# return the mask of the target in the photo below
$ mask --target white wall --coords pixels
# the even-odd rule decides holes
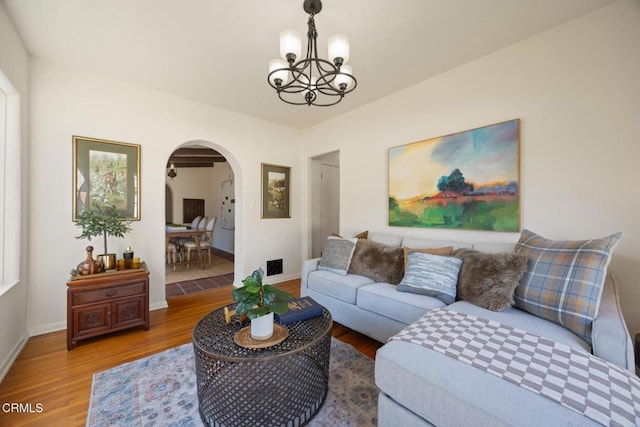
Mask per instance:
[[[19,277],[18,283],[0,296],[0,352],[0,381],[28,338],[27,329],[27,285],[30,281],[26,267],[27,249],[27,226],[26,221],[22,221],[18,235],[20,236],[21,258]],[[21,135],[22,144],[20,148],[22,159],[26,158],[28,150],[28,132],[29,60],[28,55],[1,2],[0,5],[0,68],[18,95],[12,94],[12,98],[18,97],[20,105]],[[21,166],[22,188],[21,213],[27,212],[27,192],[28,166],[23,161]],[[10,235],[6,231],[5,238]]]
[[[307,135],[306,158],[336,150],[340,151],[341,181],[341,233],[345,235],[364,230],[466,241],[516,241],[519,234],[387,227],[387,150],[391,147],[516,118],[521,118],[521,225],[552,239],[573,239],[596,238],[622,230],[624,234],[611,263],[621,285],[622,307],[632,335],[640,331],[640,220],[640,193],[636,185],[640,152],[640,1],[624,0],[465,65],[315,127]]]
[[[29,216],[28,221],[30,229],[29,252],[31,283],[28,294],[28,322],[30,333],[35,334],[66,327],[66,308],[65,285],[70,269],[82,260],[87,241],[73,239],[80,231],[71,220],[72,198],[72,134],[141,145],[141,220],[133,223],[133,230],[123,239],[110,239],[109,248],[119,254],[126,244],[132,246],[136,254],[146,261],[151,272],[151,307],[164,307],[164,206],[166,163],[171,153],[179,146],[193,142],[215,149],[226,157],[234,171],[237,203],[235,276],[238,282],[258,267],[266,268],[266,259],[284,258],[284,273],[273,278],[274,282],[299,276],[301,260],[301,188],[292,187],[292,219],[260,220],[260,162],[266,162],[292,166],[292,181],[299,179],[301,152],[298,131],[185,99],[113,80],[41,59],[34,58],[31,63],[31,99],[32,147],[29,160],[32,169]]]

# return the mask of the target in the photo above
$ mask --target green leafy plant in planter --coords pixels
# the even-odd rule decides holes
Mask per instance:
[[[242,281],[243,287],[235,288],[232,292],[233,299],[237,303],[235,311],[237,315],[247,314],[250,319],[254,319],[265,315],[269,313],[282,314],[288,310],[287,302],[294,296],[290,293],[271,285],[263,284],[264,271],[260,268]]]
[[[107,250],[107,236],[113,236],[123,238],[127,232],[131,230],[130,226],[131,222],[131,218],[121,218],[118,213],[115,207],[107,202],[103,203],[96,202],[91,204],[86,210],[77,216],[76,221],[76,226],[82,228],[82,234],[75,238],[80,239],[87,238],[90,242],[93,237],[102,235],[104,239],[104,254],[98,255],[98,257],[105,265],[105,269],[110,269],[115,268],[116,257],[115,254],[109,254]]]

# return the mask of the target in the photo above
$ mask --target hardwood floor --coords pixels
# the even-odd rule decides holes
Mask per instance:
[[[66,351],[66,330],[30,338],[26,345],[0,386],[0,426],[76,426],[85,425],[93,374],[132,360],[136,360],[191,341],[192,328],[203,316],[214,309],[232,302],[230,288],[222,288],[167,300],[170,308],[152,311],[150,315],[151,328],[147,332],[142,328],[124,331],[89,340],[79,342],[74,350]],[[352,345],[367,356],[374,358],[376,351],[382,344],[336,323],[331,334],[337,338]],[[299,297],[300,280],[293,280],[277,285]],[[7,404],[20,403],[23,410],[31,407],[31,413],[9,412]]]

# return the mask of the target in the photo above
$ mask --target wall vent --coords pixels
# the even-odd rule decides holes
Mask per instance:
[[[283,260],[281,259],[276,259],[278,260],[273,260],[267,261],[267,271],[266,275],[269,276],[273,275],[282,274],[283,272]]]

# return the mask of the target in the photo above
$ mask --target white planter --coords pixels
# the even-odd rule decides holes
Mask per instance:
[[[251,338],[255,340],[266,340],[272,337],[274,330],[274,317],[273,313],[269,313],[265,315],[251,320]]]

